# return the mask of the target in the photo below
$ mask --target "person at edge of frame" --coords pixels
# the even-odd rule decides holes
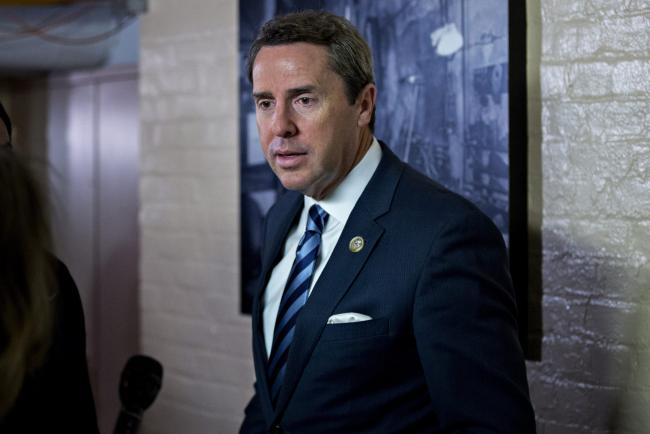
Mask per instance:
[[[93,434],[99,434],[92,390],[90,386],[86,355],[86,340],[83,310],[78,290],[66,266],[51,254],[51,237],[45,199],[38,183],[24,158],[14,151],[11,144],[12,125],[8,114],[0,102],[0,226],[0,433],[11,434],[63,432]]]

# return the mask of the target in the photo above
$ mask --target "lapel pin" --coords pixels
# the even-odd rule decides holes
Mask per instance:
[[[349,249],[352,253],[356,253],[360,252],[363,248],[365,243],[364,239],[360,236],[355,236],[350,240],[349,245]]]

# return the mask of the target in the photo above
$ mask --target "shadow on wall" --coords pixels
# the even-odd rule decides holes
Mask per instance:
[[[634,309],[633,319],[629,326],[628,335],[634,343],[628,355],[628,362],[627,381],[614,412],[612,422],[613,431],[619,433],[650,433],[650,290],[650,271],[646,266],[640,273],[639,280],[646,283],[638,287],[638,303]]]
[[[648,370],[648,347],[650,316],[647,291],[650,273],[646,268],[648,257],[639,250],[619,244],[617,249],[612,239],[620,240],[622,235],[629,237],[624,223],[620,225],[620,233],[607,222],[578,222],[566,220],[555,220],[553,226],[543,230],[544,328],[542,362],[528,364],[531,395],[538,419],[538,432],[544,434],[558,433],[567,434],[647,433],[650,390]]]
[[[527,280],[528,284],[527,288],[528,294],[527,306],[519,308],[527,308],[527,336],[526,359],[533,361],[540,361],[542,357],[543,321],[542,308],[543,310],[542,287],[542,251],[541,228],[541,217],[537,220],[530,214],[535,214],[535,210],[529,209],[528,236],[528,256],[527,261],[528,269]]]

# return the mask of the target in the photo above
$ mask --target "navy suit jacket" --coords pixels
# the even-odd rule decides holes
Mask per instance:
[[[534,414],[530,403],[523,354],[518,340],[515,297],[508,269],[507,253],[499,230],[475,206],[403,164],[383,143],[383,155],[379,166],[353,210],[334,251],[299,316],[287,364],[285,380],[275,409],[270,401],[266,368],[267,360],[262,327],[263,294],[269,275],[282,253],[285,238],[303,208],[303,195],[291,191],[282,196],[267,215],[262,256],[262,274],[253,307],[253,347],[256,376],[255,393],[246,410],[241,433],[283,432],[288,433],[421,433],[535,433]],[[354,323],[326,324],[331,314],[355,312],[371,316],[372,320]],[[366,245],[357,254],[349,250],[349,241],[356,236],[362,236]]]

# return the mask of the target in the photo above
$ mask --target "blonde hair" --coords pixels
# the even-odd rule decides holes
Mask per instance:
[[[45,203],[40,186],[24,160],[10,149],[0,147],[0,418],[10,410],[18,396],[27,375],[43,363],[51,342],[53,315],[52,299],[54,292],[53,259],[50,255],[51,237]]]

